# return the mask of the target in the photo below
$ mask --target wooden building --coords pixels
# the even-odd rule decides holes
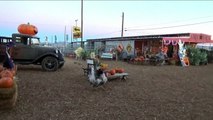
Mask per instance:
[[[88,45],[91,48],[95,49],[104,48],[106,52],[110,50],[107,48],[112,48],[112,46],[116,49],[118,45],[122,45],[124,49],[123,50],[127,52],[128,55],[133,55],[135,56],[140,55],[151,54],[155,54],[164,46],[168,46],[168,54],[170,53],[170,55],[168,56],[172,57],[172,55],[171,53],[174,53],[178,48],[177,42],[180,40],[184,42],[185,42],[186,45],[194,45],[198,43],[208,43],[213,42],[213,40],[211,40],[211,35],[204,34],[200,33],[179,33],[175,34],[171,34],[151,35],[136,36],[120,37],[104,38],[92,39],[88,39],[87,41]]]

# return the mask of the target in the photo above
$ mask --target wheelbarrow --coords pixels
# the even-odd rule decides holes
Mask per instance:
[[[100,67],[98,63],[95,59],[87,59],[87,68],[83,68],[84,74],[86,74],[88,77],[88,82],[89,80],[90,84],[94,85],[92,86],[95,87],[105,84],[108,80],[116,79],[120,78],[122,80],[126,80],[128,75],[128,73],[116,73],[113,75],[107,75],[108,71],[103,71],[105,70],[100,69]]]
[[[108,80],[112,80],[117,79],[126,80],[128,75],[130,74],[127,73],[116,73],[113,75],[108,75],[107,78]]]

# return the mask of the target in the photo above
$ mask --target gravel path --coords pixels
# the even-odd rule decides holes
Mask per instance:
[[[106,83],[103,87],[93,88],[89,83],[83,73],[82,66],[86,66],[86,61],[78,61],[67,57],[65,65],[61,70],[54,72],[43,72],[40,66],[29,66],[19,65],[17,77],[18,77],[18,99],[14,108],[10,110],[0,110],[0,120],[80,120],[133,120],[137,119],[144,120],[213,120],[213,64],[209,64],[206,66],[191,66],[187,67],[173,66],[158,66],[138,65],[134,65],[123,62],[119,62],[107,60],[102,62],[109,64],[109,68],[119,67],[123,67],[130,75],[126,81],[114,80]]]

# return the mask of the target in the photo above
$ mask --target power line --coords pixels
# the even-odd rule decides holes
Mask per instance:
[[[120,29],[119,31],[109,32],[110,33],[98,34],[92,36],[97,36],[95,37],[100,36],[108,35],[120,32],[122,31]]]
[[[180,27],[189,26],[201,24],[204,24],[213,22],[213,21],[205,21],[207,22],[202,22],[187,24],[177,25],[173,26],[159,27],[151,28],[137,29],[127,29],[124,31],[129,31],[142,30],[150,30],[163,29],[171,28]]]
[[[154,24],[151,24],[143,26],[143,27],[148,26],[155,26],[153,25],[157,26],[155,25],[169,24],[180,22],[183,22],[188,21],[201,19],[205,18],[209,18],[213,17],[213,16],[206,16],[202,17],[199,17],[187,19],[183,20],[185,19],[181,20],[179,20],[167,22]],[[132,27],[128,27],[128,29],[131,29],[140,27],[142,26],[136,26]]]

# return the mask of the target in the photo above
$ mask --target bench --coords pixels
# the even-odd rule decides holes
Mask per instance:
[[[113,54],[111,53],[102,53],[101,58],[109,59],[113,59]]]

